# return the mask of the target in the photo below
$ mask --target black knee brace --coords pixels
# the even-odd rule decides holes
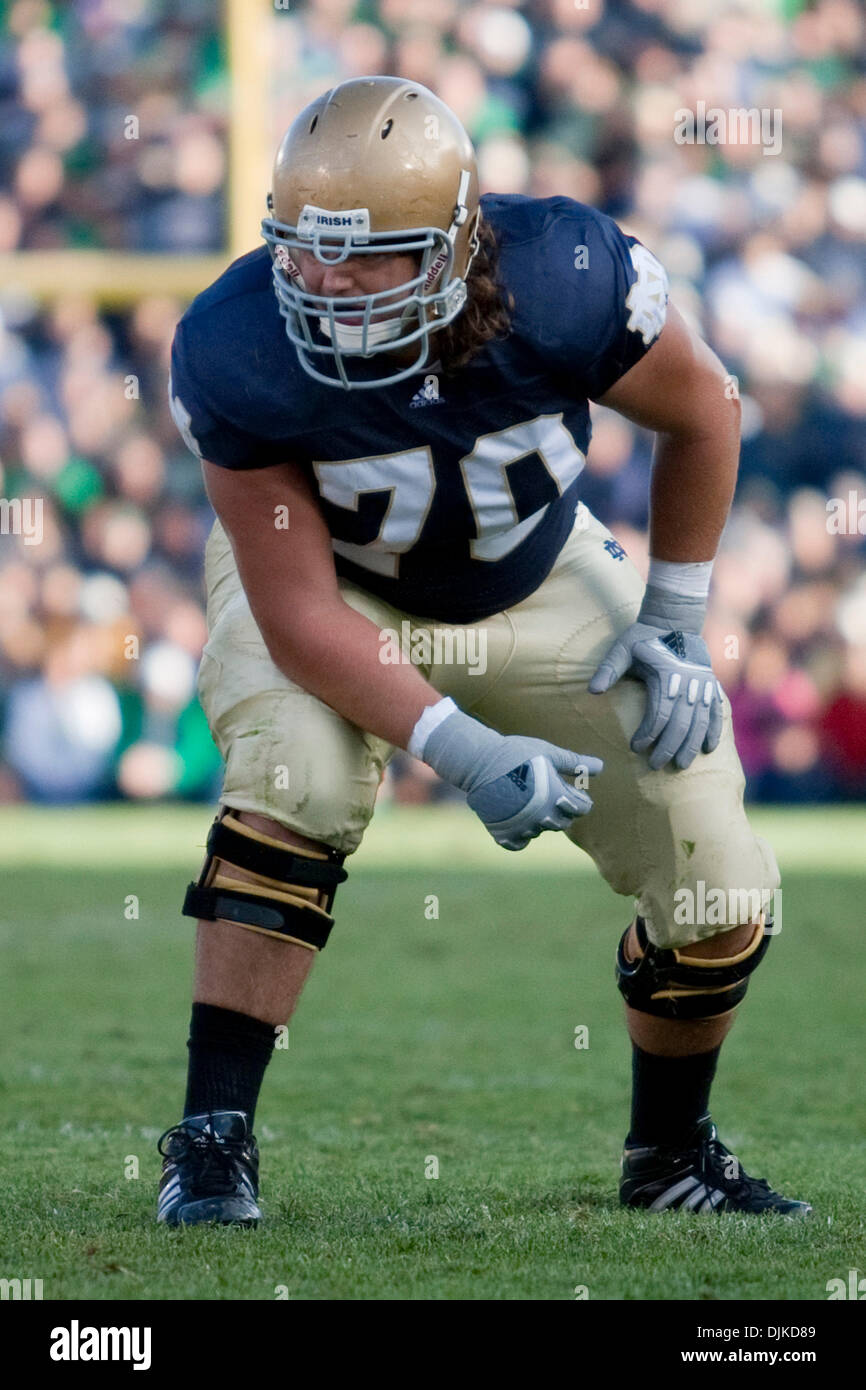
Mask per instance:
[[[742,1001],[748,988],[748,977],[761,961],[769,945],[772,920],[766,916],[755,926],[753,936],[745,949],[735,956],[724,958],[700,958],[687,955],[687,949],[660,949],[648,940],[643,918],[635,918],[640,955],[631,961],[626,958],[625,945],[630,928],[621,937],[616,958],[616,982],[628,1005],[636,1010],[663,1018],[685,1020],[701,1020],[727,1013]]]
[[[324,948],[333,924],[331,910],[337,885],[345,880],[348,873],[341,867],[345,856],[337,851],[315,852],[282,842],[251,828],[225,808],[212,826],[207,841],[208,855],[198,882],[189,885],[183,907],[183,914],[207,920],[223,919],[256,931],[316,950]],[[239,881],[219,872],[217,860],[255,874],[255,881]]]

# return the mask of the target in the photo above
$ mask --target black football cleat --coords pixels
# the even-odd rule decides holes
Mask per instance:
[[[687,1143],[677,1149],[657,1146],[626,1147],[623,1154],[620,1200],[624,1206],[658,1211],[680,1209],[702,1214],[727,1211],[761,1214],[767,1212],[778,1213],[792,1219],[807,1217],[813,1212],[810,1204],[787,1198],[771,1190],[767,1182],[749,1177],[743,1170],[738,1160],[718,1139],[715,1125],[708,1115],[699,1122]]]
[[[261,1216],[258,1204],[258,1148],[244,1112],[226,1110],[185,1117],[180,1124],[166,1131],[157,1143],[164,1161],[158,1199],[157,1222],[171,1226],[205,1224],[256,1226]]]

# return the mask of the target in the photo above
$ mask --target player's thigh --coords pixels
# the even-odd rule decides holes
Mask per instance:
[[[608,705],[588,703],[578,719],[574,705],[614,638],[634,621],[642,599],[643,585],[639,573],[605,527],[582,506],[572,533],[550,574],[530,597],[496,617],[497,630],[496,657],[485,678],[472,689],[467,679],[461,692],[469,703],[465,706],[504,733],[530,733],[570,747],[577,729],[610,748],[622,741],[606,713]],[[601,747],[582,746],[577,751],[605,756]],[[587,726],[587,718],[599,714],[592,731]],[[502,635],[502,626],[507,630],[507,644]]]
[[[199,670],[198,693],[213,736],[226,764],[221,801],[234,809],[257,812],[306,837],[350,854],[358,847],[373,810],[383,771],[393,749],[386,741],[358,729],[312,695],[287,679],[272,661],[253,618],[224,537],[218,535],[209,541],[207,567],[210,631]],[[353,586],[345,586],[345,600],[383,626],[395,620],[393,610]]]
[[[710,754],[700,754],[687,770],[651,770],[646,754],[634,754],[628,744],[643,715],[645,688],[636,681],[623,681],[605,696],[592,696],[568,682],[564,688],[575,715],[575,734],[579,750],[589,749],[605,759],[604,773],[592,781],[593,812],[573,824],[569,837],[590,854],[615,892],[635,896],[637,910],[646,921],[650,939],[660,946],[682,946],[752,920],[768,906],[780,880],[773,849],[750,827],[743,803],[745,780],[735,745],[728,700],[720,745]]]
[[[682,945],[750,919],[756,902],[765,901],[780,881],[771,848],[751,831],[743,806],[744,777],[734,741],[729,704],[726,699],[721,743],[711,755],[699,755],[688,770],[651,770],[646,755],[633,753],[629,742],[643,716],[646,694],[644,684],[626,677],[604,695],[589,695],[586,684],[611,643],[635,618],[644,589],[638,573],[626,558],[620,559],[607,531],[592,517],[585,529],[576,531],[551,576],[530,599],[507,613],[513,632],[513,654],[495,684],[474,710],[501,732],[532,734],[605,761],[604,772],[590,783],[593,811],[575,822],[569,838],[590,854],[615,892],[634,896],[652,940],[661,945]],[[720,890],[725,896],[727,922],[705,909],[708,900],[717,903]]]

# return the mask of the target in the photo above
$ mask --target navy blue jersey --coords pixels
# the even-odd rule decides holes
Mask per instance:
[[[448,376],[434,366],[395,385],[355,392],[317,382],[304,372],[288,339],[272,287],[270,257],[266,246],[240,258],[193,302],[178,325],[172,349],[170,391],[175,419],[190,449],[214,464],[241,471],[292,461],[308,470],[332,537],[337,571],[410,614],[461,624],[479,620],[523,600],[545,579],[571,529],[590,435],[588,399],[600,396],[645,354],[663,327],[667,294],[664,272],[651,254],[607,217],[571,199],[486,195],[481,209],[500,243],[500,281],[515,299],[510,336],[487,344],[467,366]]]

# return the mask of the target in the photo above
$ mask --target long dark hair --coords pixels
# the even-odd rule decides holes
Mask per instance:
[[[514,306],[513,296],[505,290],[498,278],[499,250],[495,232],[482,217],[479,230],[479,246],[471,265],[467,282],[467,302],[454,321],[431,339],[431,351],[436,350],[446,374],[454,373],[464,366],[491,340],[508,336],[511,326],[511,316]]]

